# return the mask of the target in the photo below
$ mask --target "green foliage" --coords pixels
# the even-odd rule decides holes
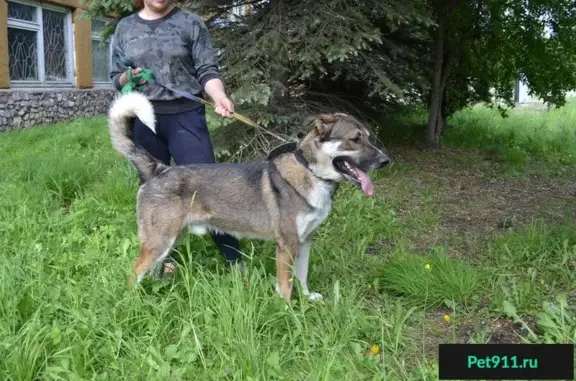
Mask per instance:
[[[361,65],[370,55],[370,61],[379,59],[376,49],[384,43],[383,28],[394,30],[401,26],[420,23],[420,19],[417,13],[404,2],[384,2],[376,0],[365,2],[360,6],[344,1],[330,2],[329,9],[339,9],[339,12],[326,12],[328,2],[304,1],[274,1],[257,3],[255,12],[229,27],[214,29],[214,35],[224,51],[223,60],[226,67],[227,82],[239,89],[254,89],[255,85],[268,85],[275,96],[284,97],[291,91],[303,91],[299,88],[312,80],[320,80],[324,78],[338,79],[353,75],[371,78],[369,86],[373,92],[387,93],[394,90],[394,85],[381,66]],[[363,69],[356,73],[349,72],[352,67]]]
[[[483,103],[502,111],[513,105],[515,80],[520,79],[529,83],[531,94],[553,104],[564,105],[566,92],[576,89],[576,19],[571,0],[529,0],[522,2],[503,0],[462,1],[432,0],[409,2],[398,0],[381,1],[307,0],[181,0],[179,4],[204,16],[211,31],[215,46],[221,51],[221,65],[226,86],[239,111],[261,125],[288,131],[309,113],[335,110],[367,115],[398,104],[428,105],[430,101],[434,62],[435,33],[438,23],[444,20],[445,30],[442,73],[446,77],[441,109],[444,120],[468,105]],[[113,13],[123,16],[133,11],[132,2],[125,0],[96,0],[90,2],[90,14],[100,15]],[[251,9],[244,16],[233,16],[235,7],[244,7]],[[241,144],[253,145],[253,133],[245,137]],[[107,35],[113,31],[115,23],[110,23]],[[522,162],[521,154],[512,154],[514,158]],[[261,149],[279,142],[258,145]]]
[[[572,309],[565,293],[557,295],[555,303],[543,302],[543,311],[538,314],[538,325],[543,332],[544,342],[548,344],[557,343],[572,343],[576,342],[576,318],[573,307]]]
[[[514,106],[514,86],[517,78],[529,83],[531,95],[553,104],[564,105],[566,92],[576,89],[576,19],[573,2],[566,0],[541,1],[531,0],[522,2],[502,0],[485,0],[476,2],[452,1],[436,11],[447,16],[444,61],[448,77],[446,85],[443,112],[445,119],[465,106],[483,102],[496,107]],[[428,61],[427,65],[432,68],[432,63]]]

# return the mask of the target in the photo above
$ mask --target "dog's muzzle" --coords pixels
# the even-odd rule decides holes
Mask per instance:
[[[377,158],[376,162],[375,169],[380,169],[385,167],[390,161],[389,157],[384,153],[382,152],[380,152]]]

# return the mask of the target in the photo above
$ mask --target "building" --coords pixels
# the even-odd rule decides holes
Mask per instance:
[[[0,130],[15,127],[24,127],[73,119],[73,118],[105,114],[115,92],[108,77],[111,63],[111,53],[110,42],[101,41],[100,33],[107,20],[83,18],[83,0],[1,0],[0,5]]]
[[[542,99],[536,97],[529,94],[530,92],[529,84],[521,80],[517,80],[515,85],[514,94],[514,102],[518,105],[544,105]],[[567,99],[576,97],[576,91],[571,91],[566,94]]]
[[[0,131],[12,128],[18,128],[70,120],[82,117],[106,114],[115,93],[109,77],[112,54],[110,41],[103,41],[100,34],[107,20],[103,19],[90,19],[85,17],[84,0],[0,0]],[[238,21],[246,13],[250,13],[246,6],[237,6],[224,17],[230,21]]]

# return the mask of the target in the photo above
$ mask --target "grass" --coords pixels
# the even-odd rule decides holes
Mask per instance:
[[[444,137],[446,144],[468,149],[482,150],[500,158],[507,164],[516,165],[522,165],[529,164],[535,158],[550,166],[557,168],[566,165],[576,165],[576,101],[571,101],[565,106],[548,112],[544,109],[529,108],[512,110],[504,119],[497,110],[476,106],[471,109],[461,111],[452,116],[449,122],[449,126]]]
[[[502,180],[497,169],[505,165],[523,169],[521,161],[496,162],[450,149],[441,153],[393,151],[394,164],[374,176],[377,195],[370,199],[345,184],[337,197],[333,213],[321,229],[312,252],[310,287],[325,296],[325,302],[311,304],[298,296],[288,307],[274,294],[274,245],[250,240],[242,241],[248,270],[244,275],[227,270],[212,241],[197,236],[185,241],[179,249],[185,263],[172,283],[145,281],[141,289],[128,290],[125,277],[138,253],[134,206],[137,183],[135,171],[111,148],[103,118],[0,134],[0,279],[0,379],[11,380],[437,380],[437,344],[445,342],[525,342],[568,343],[576,341],[575,299],[576,241],[574,198],[546,198],[570,179],[562,170],[536,184],[550,190],[526,206],[502,190],[530,180]],[[492,219],[472,219],[466,224],[449,218],[489,207],[459,193],[451,182],[468,184],[473,195],[501,183],[497,193],[485,196],[495,202],[501,198],[529,214],[540,204],[548,211],[561,210],[564,218],[554,218],[555,213],[533,215],[506,228],[484,230],[496,224]],[[462,136],[454,128],[447,137],[449,144],[482,150],[499,140],[493,122],[481,124],[485,110],[473,110],[455,117],[452,123],[462,123]],[[528,156],[528,161],[568,168],[571,161],[547,160],[568,147],[563,131],[541,152],[530,147],[540,142],[536,137],[554,135],[543,128],[525,134],[535,137],[514,141]],[[516,125],[539,124],[525,114]],[[446,170],[452,181],[439,181]],[[481,188],[476,182],[487,178]],[[457,194],[457,200],[444,197]]]
[[[479,151],[504,164],[503,170],[522,171],[537,163],[541,166],[538,170],[551,172],[572,169],[576,166],[576,99],[570,98],[565,106],[547,111],[543,107],[521,106],[508,110],[506,117],[502,117],[499,111],[479,105],[458,111],[448,119],[442,141],[444,145],[468,150]],[[420,108],[410,108],[387,116],[380,123],[383,128],[381,135],[385,142],[405,143],[421,136],[423,127],[427,124],[427,112]]]
[[[481,288],[482,271],[457,258],[451,258],[441,253],[437,253],[426,258],[418,255],[409,255],[395,258],[383,269],[381,277],[382,287],[384,291],[394,295],[405,297],[406,301],[423,308],[432,308],[455,303],[467,307],[476,301],[475,297]]]

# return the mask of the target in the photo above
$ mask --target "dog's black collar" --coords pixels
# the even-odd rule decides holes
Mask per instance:
[[[298,142],[290,142],[283,144],[273,149],[267,156],[267,160],[272,160],[279,156],[283,154],[288,153],[295,151],[298,147]]]
[[[305,167],[309,170],[311,171],[311,169],[309,167],[309,163],[307,159],[305,158],[303,153],[301,149],[299,148],[294,151],[294,155],[297,160]]]
[[[293,153],[296,159],[306,168],[311,171],[308,160],[304,156],[302,150],[298,146],[298,142],[288,142],[290,143],[283,144],[275,148],[268,154],[267,159],[269,161],[271,161],[277,157],[284,154],[289,153]]]
[[[270,152],[267,157],[267,160],[270,161],[283,154],[289,153],[293,153],[296,160],[306,168],[313,176],[322,181],[331,184],[335,181],[320,178],[313,172],[309,165],[309,161],[305,157],[302,150],[298,147],[297,142],[290,142],[285,144],[284,144],[277,147]]]

